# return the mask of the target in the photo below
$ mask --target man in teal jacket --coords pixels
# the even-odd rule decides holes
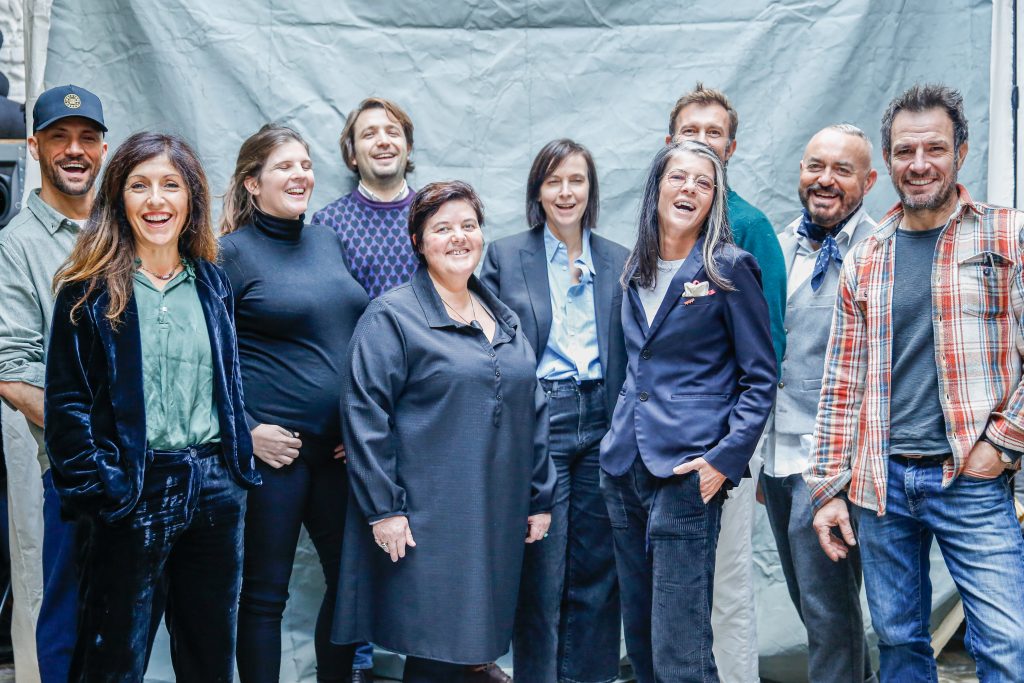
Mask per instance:
[[[722,683],[758,683],[758,655],[752,569],[752,531],[755,490],[754,480],[746,478],[730,495],[723,508],[716,563],[712,621],[714,636],[714,653]],[[762,271],[762,284],[769,311],[774,352],[780,368],[785,350],[784,314],[786,303],[786,266],[778,239],[767,216],[734,192],[733,188],[727,188],[729,222],[737,245],[754,256]],[[726,165],[737,147],[738,114],[724,93],[698,82],[693,90],[682,95],[671,111],[666,144],[687,140],[700,141],[712,147]]]

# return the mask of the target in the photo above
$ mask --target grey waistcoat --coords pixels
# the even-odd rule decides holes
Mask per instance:
[[[841,270],[833,265],[827,273],[821,287],[815,293],[809,276],[787,300],[785,323],[787,334],[787,350],[783,361],[774,421],[775,431],[784,434],[800,435],[813,433],[821,386],[825,357]],[[851,240],[839,246],[844,259],[850,247],[874,232],[875,224],[861,208]],[[779,236],[787,264],[787,273],[791,272],[798,248],[796,229],[799,225],[798,219]]]

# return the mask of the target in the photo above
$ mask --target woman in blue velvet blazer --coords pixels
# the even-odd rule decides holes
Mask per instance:
[[[246,487],[257,485],[250,435],[244,418],[231,290],[226,276],[217,265],[206,178],[196,155],[180,137],[141,132],[128,138],[113,154],[88,221],[70,257],[54,279],[58,288],[46,370],[46,444],[65,515],[78,517],[88,534],[83,567],[79,629],[69,680],[143,680],[154,608],[159,609],[165,587],[174,613],[168,617],[178,680],[232,681]]]
[[[655,156],[646,183],[636,242],[624,269],[622,316],[628,373],[601,449],[602,487],[612,524],[621,585],[626,644],[639,683],[718,680],[710,623],[715,554],[725,489],[749,475],[747,468],[775,398],[775,363],[766,304],[755,259],[731,243],[726,212],[724,167],[713,150],[700,142],[684,142],[666,147]]]

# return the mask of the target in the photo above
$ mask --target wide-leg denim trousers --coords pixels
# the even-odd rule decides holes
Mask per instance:
[[[515,678],[522,683],[607,683],[618,678],[621,617],[612,535],[606,506],[600,488],[599,446],[608,426],[604,384],[597,380],[580,384],[571,380],[541,381],[548,399],[550,428],[549,448],[559,476],[548,539],[526,546],[515,624],[513,645]]]

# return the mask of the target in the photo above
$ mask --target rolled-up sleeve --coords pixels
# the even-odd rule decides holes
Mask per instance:
[[[45,350],[43,332],[45,326],[44,313],[39,298],[24,264],[10,245],[0,243],[0,382],[21,382],[42,388],[45,380]]]

